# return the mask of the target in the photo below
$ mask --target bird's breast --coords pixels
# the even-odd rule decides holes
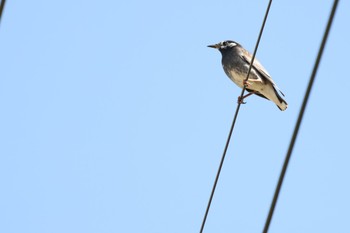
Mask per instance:
[[[229,67],[227,67],[224,65],[223,64],[223,68],[226,74],[235,84],[241,88],[243,88],[243,81],[245,80],[246,76],[243,72],[240,72],[236,70]]]

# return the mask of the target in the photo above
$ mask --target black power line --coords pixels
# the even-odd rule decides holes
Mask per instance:
[[[0,7],[0,23],[1,21],[2,15],[6,0],[1,0]]]
[[[284,178],[288,165],[293,149],[298,133],[307,104],[310,93],[316,76],[317,71],[323,52],[329,33],[333,20],[336,11],[338,0],[334,0],[333,6],[330,14],[326,28],[319,50],[315,63],[309,82],[303,101],[299,114],[295,127],[291,140],[287,153],[282,169],[275,192],[271,205],[267,219],[262,233],[267,233],[269,228],[270,223],[272,218],[279,194]]]
[[[217,173],[212,189],[208,203],[204,217],[202,223],[200,230],[200,233],[202,233],[204,228],[209,211],[211,204],[215,191],[224,161],[229,144],[236,121],[241,104],[242,101],[238,101],[238,104],[236,110],[229,133],[223,153],[219,167]],[[265,15],[256,44],[252,58],[247,75],[245,81],[247,81],[255,58],[260,41],[264,28],[268,15],[272,1],[273,0],[269,0],[269,1]],[[243,87],[240,97],[241,100],[243,96],[246,88],[244,84]]]

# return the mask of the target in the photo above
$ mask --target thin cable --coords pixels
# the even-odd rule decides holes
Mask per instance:
[[[261,29],[257,40],[255,48],[253,54],[252,58],[248,71],[245,81],[247,81],[253,65],[257,51],[263,31],[268,15],[270,9],[271,3],[272,5],[272,0],[270,0],[267,8],[266,12]],[[240,98],[241,100],[243,96],[246,89],[246,87],[244,84],[241,93]],[[238,106],[240,106],[241,102],[240,100]]]
[[[202,223],[200,230],[200,233],[202,233],[204,228],[209,211],[211,204],[215,191],[221,171],[224,161],[226,154],[234,128],[241,104],[241,101],[239,101],[236,110],[232,123],[226,143],[221,160],[217,173],[212,189],[211,193],[206,210]],[[252,59],[247,75],[246,80],[248,80],[249,75],[251,71],[252,66],[260,41],[265,25],[268,15],[272,1],[273,0],[269,0],[269,2],[265,15],[256,44]],[[242,90],[240,98],[242,98],[245,90],[245,85]]]
[[[6,0],[1,0],[0,7],[0,23],[1,21],[2,15]]]
[[[287,153],[278,182],[270,209],[263,231],[263,233],[267,233],[269,228],[269,227],[273,214],[278,198],[279,194],[284,178],[288,165],[293,149],[298,133],[307,104],[310,93],[315,79],[318,68],[323,52],[329,33],[333,20],[336,11],[338,0],[334,0],[334,3],[331,11],[326,29],[321,43],[317,57],[310,79],[304,98],[299,114],[295,127]]]

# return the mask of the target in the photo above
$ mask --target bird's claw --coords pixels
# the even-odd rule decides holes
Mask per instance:
[[[239,96],[238,99],[237,103],[240,104],[245,104],[247,103],[243,101],[244,99],[244,97]]]

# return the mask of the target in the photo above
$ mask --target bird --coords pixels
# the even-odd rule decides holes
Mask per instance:
[[[284,94],[277,86],[269,74],[266,70],[255,57],[248,80],[245,80],[251,63],[252,58],[252,54],[247,51],[243,46],[236,42],[231,40],[227,40],[211,45],[207,46],[211,48],[217,49],[221,52],[222,56],[222,65],[224,70],[226,74],[235,84],[241,88],[246,87],[246,90],[250,93],[240,98],[239,96],[238,101],[240,103],[246,103],[242,101],[247,97],[253,94],[257,95],[261,97],[269,100],[275,103],[280,110],[283,111],[287,109],[288,105],[284,98]]]

